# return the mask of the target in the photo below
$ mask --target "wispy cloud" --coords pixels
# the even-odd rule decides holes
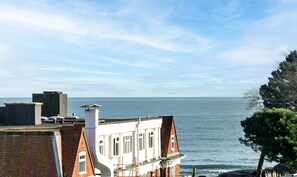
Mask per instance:
[[[102,60],[103,60],[114,64],[127,66],[131,67],[140,68],[151,68],[156,66],[155,64],[149,61],[144,60],[128,61],[127,61],[123,59],[119,60],[121,59],[116,59],[108,57],[103,56],[99,57],[101,61]]]
[[[160,57],[162,58],[158,58],[159,62],[164,63],[173,63],[176,61],[170,58]]]
[[[3,69],[0,68],[0,78],[9,78],[14,76],[14,74],[13,74],[7,70]]]
[[[174,51],[179,49],[174,45],[169,43],[167,43],[163,41],[158,41],[153,38],[155,37],[147,37],[144,35],[139,35],[135,34],[137,35],[127,34],[110,34],[110,33],[103,36],[110,39],[127,41],[132,42],[149,46],[155,48],[163,50]]]
[[[244,45],[246,46],[236,47],[223,52],[217,56],[221,59],[236,63],[252,65],[263,64],[269,63],[273,63],[279,60],[279,55],[280,55],[282,51],[281,50],[277,50],[277,51],[266,48],[266,49],[262,47],[258,46],[248,45]]]
[[[7,45],[1,44],[0,45],[0,57],[2,55],[6,52],[7,52],[9,47]]]
[[[93,96],[213,96],[220,96],[229,95],[237,96],[250,85],[260,84],[265,81],[277,62],[284,58],[282,53],[292,49],[296,46],[297,33],[295,0],[281,0],[273,2],[265,1],[253,1],[249,2],[232,0],[220,1],[209,1],[197,2],[193,0],[186,1],[144,1],[140,2],[132,0],[124,1],[112,1],[108,3],[101,1],[62,1],[58,3],[50,1],[28,1],[20,4],[13,1],[0,2],[0,75],[6,90],[16,84],[28,84],[23,88],[18,88],[18,92],[31,93],[30,89],[55,89],[79,95],[86,94],[84,90],[92,90]],[[13,83],[9,77],[14,77]]]
[[[284,59],[281,53],[296,49],[295,44],[296,37],[292,37],[297,35],[297,30],[295,22],[295,17],[297,16],[297,12],[293,9],[289,8],[285,11],[278,9],[271,9],[271,13],[248,24],[242,34],[237,40],[231,41],[228,47],[218,55],[218,58],[232,62],[236,63],[247,64],[251,66],[259,65],[271,65],[271,63],[275,64],[277,62]]]
[[[94,74],[103,75],[101,74],[106,75],[115,75],[120,73],[109,72],[101,71],[88,70],[66,67],[43,67],[45,68],[40,68],[41,71],[47,71],[64,72],[78,73],[87,74]]]
[[[289,4],[293,3],[297,3],[297,0],[280,0],[280,2],[285,3],[291,3]]]
[[[142,24],[138,24],[135,28],[142,28],[139,26],[148,23],[146,26],[154,26],[155,29],[147,31],[138,30],[134,31],[127,30],[130,23],[124,24],[120,21],[111,20],[112,16],[105,17],[102,21],[92,21],[84,17],[79,19],[75,19],[69,15],[56,13],[53,11],[48,11],[44,12],[36,10],[37,11],[27,10],[19,7],[1,6],[0,9],[0,21],[12,24],[20,24],[22,28],[30,29],[34,31],[38,30],[39,31],[47,30],[52,32],[65,33],[69,33],[75,35],[80,38],[83,37],[86,39],[94,38],[92,40],[101,39],[124,41],[132,43],[139,44],[161,50],[170,51],[186,51],[201,48],[206,46],[209,44],[209,40],[201,36],[194,34],[174,25],[167,26],[161,23],[155,24],[155,22],[151,23],[151,20],[144,20]],[[102,22],[107,20],[109,20],[108,24]],[[198,45],[201,47],[194,47]]]
[[[63,32],[69,32],[73,33],[82,34],[86,33],[86,30],[84,30],[78,26],[78,24],[66,19],[61,16],[57,16],[52,14],[31,11],[25,10],[18,8],[5,6],[1,6],[0,9],[0,20],[3,21],[10,23],[19,23],[23,25],[23,27],[34,29],[34,30],[39,28],[42,30],[51,30]]]
[[[212,13],[212,17],[219,21],[228,21],[233,20],[242,15],[242,6],[241,1],[234,0],[230,0],[226,2],[228,3],[222,1],[218,1],[220,2],[220,5],[215,6],[214,9],[215,9],[213,15]]]

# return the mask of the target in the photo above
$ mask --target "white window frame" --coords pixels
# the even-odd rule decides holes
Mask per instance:
[[[79,174],[83,174],[87,173],[86,168],[87,164],[86,163],[86,152],[84,151],[80,152],[79,151],[78,162],[79,162],[78,167]]]
[[[98,142],[99,149],[99,153],[102,155],[104,155],[105,151],[104,150],[104,139],[103,138],[99,138],[99,144]]]
[[[149,132],[148,135],[148,142],[149,148],[153,148],[154,146],[154,132]]]
[[[140,133],[139,136],[138,143],[139,141],[138,146],[140,151],[141,150],[145,149],[145,145],[144,142],[145,144],[144,137],[144,133]]]
[[[175,148],[175,136],[173,135],[171,135],[171,150],[174,150]]]
[[[120,150],[120,138],[118,137],[113,137],[113,156],[119,156]]]
[[[132,135],[127,135],[129,136],[124,136],[123,139],[123,151],[124,153],[128,153],[132,152],[132,150],[133,140]]]

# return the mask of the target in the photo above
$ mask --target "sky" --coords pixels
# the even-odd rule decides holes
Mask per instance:
[[[267,83],[271,72],[277,68],[279,62],[285,59],[285,55],[290,51],[296,49],[297,33],[297,0],[161,0],[74,0],[12,0],[0,2],[0,97],[31,97],[32,93],[41,93],[45,91],[61,91],[68,94],[68,97],[233,97],[242,96],[248,90],[259,87]]]

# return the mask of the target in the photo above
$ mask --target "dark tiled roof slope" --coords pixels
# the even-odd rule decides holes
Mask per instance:
[[[52,140],[52,136],[54,136],[54,132],[35,132],[31,134],[28,132],[24,133],[21,132],[17,133],[0,133],[0,156],[1,154],[0,163],[0,177],[30,176],[39,177],[49,176],[53,177],[57,176],[57,172],[54,153]]]
[[[161,153],[162,157],[166,157],[171,154],[179,152],[178,140],[176,131],[175,127],[174,120],[173,116],[162,116],[162,120],[161,135]],[[176,147],[174,151],[171,151],[171,135],[174,135],[175,139],[175,145]]]
[[[63,168],[62,166],[64,176],[72,176],[76,160],[79,142],[81,137],[82,126],[66,126],[68,127],[64,127],[61,129],[62,141],[62,160]]]
[[[63,126],[61,130],[62,140],[62,153],[63,175],[66,176],[77,176],[78,172],[77,167],[77,163],[78,155],[79,151],[86,151],[87,153],[87,168],[88,174],[84,174],[87,175],[94,175],[93,165],[91,159],[88,148],[86,142],[82,125],[77,125],[75,126]]]

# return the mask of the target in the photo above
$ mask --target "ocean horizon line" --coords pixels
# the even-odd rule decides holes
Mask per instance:
[[[101,96],[103,97],[94,96],[96,97],[89,96],[81,97],[77,96],[73,96],[69,97],[68,95],[68,98],[83,98],[81,99],[88,98],[120,98],[244,98],[244,96],[128,96],[130,97],[124,96],[109,97]],[[0,97],[0,99],[30,99],[33,97]]]

